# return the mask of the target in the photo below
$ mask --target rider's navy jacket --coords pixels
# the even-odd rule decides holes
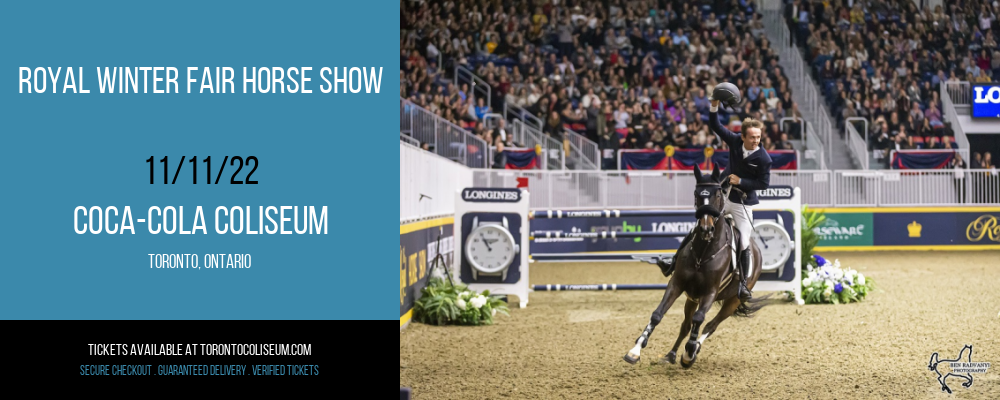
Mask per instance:
[[[723,175],[734,174],[742,179],[738,187],[747,194],[747,198],[742,203],[746,205],[755,205],[759,203],[756,190],[763,190],[769,188],[770,171],[772,160],[763,147],[751,154],[745,160],[743,154],[743,142],[741,136],[730,131],[720,123],[717,112],[709,112],[709,127],[729,146],[730,160],[729,164],[724,171]],[[741,203],[741,197],[739,192],[731,191],[729,195],[729,200],[735,203]]]

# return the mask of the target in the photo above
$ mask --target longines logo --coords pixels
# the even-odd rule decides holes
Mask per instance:
[[[792,188],[789,186],[773,186],[766,189],[757,191],[758,198],[763,199],[790,199],[792,196]]]
[[[1000,224],[995,216],[991,215],[983,215],[968,225],[966,232],[967,239],[974,242],[977,242],[985,238],[991,241],[1000,242]]]
[[[463,200],[475,202],[516,202],[520,200],[520,189],[486,188],[468,188],[463,190],[462,195]]]

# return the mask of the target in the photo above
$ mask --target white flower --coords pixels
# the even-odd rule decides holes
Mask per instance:
[[[858,284],[863,285],[865,285],[865,279],[864,275],[859,273],[857,277],[857,280]]]
[[[832,293],[832,289],[830,288],[828,288],[823,291],[824,296],[830,296]]]
[[[843,272],[839,270],[835,270],[833,275],[835,279],[839,280],[840,279],[843,277]]]
[[[457,305],[459,309],[464,310],[466,309],[466,302],[460,298],[456,301],[456,305]]]
[[[810,287],[812,283],[811,279],[807,278],[802,280],[802,285],[808,287],[809,285]]]
[[[459,298],[468,299],[470,294],[470,292],[469,291],[465,291],[459,294]]]
[[[830,281],[829,280],[825,280],[827,281],[824,281],[823,286],[828,292],[832,287],[832,285]]]
[[[812,280],[816,280],[817,276],[817,273],[815,272],[809,272],[808,277],[808,279]]]
[[[497,311],[495,310],[497,309],[492,309],[492,314],[491,316],[495,317]]]
[[[484,296],[480,295],[477,296],[472,298],[471,297],[470,303],[475,309],[479,309],[480,308],[485,304],[487,300]]]
[[[834,263],[834,267],[839,269],[840,267],[841,269],[840,263],[838,258]]]

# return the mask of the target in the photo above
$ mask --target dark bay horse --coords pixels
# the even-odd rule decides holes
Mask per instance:
[[[721,177],[717,164],[710,176],[704,176],[699,168],[695,167],[696,188],[694,192],[698,223],[688,244],[678,250],[674,260],[675,269],[659,305],[653,312],[649,322],[631,350],[623,358],[633,365],[639,361],[641,349],[646,347],[650,335],[677,298],[682,294],[686,294],[685,318],[680,329],[680,333],[671,351],[664,357],[663,362],[676,363],[676,352],[686,335],[690,335],[680,361],[683,367],[688,368],[694,363],[705,339],[713,334],[721,322],[733,314],[748,317],[767,304],[768,295],[753,299],[746,303],[741,303],[738,297],[739,281],[734,263],[738,249],[734,252],[733,247],[738,245],[734,224],[724,216],[725,198],[730,188],[727,177]],[[755,242],[751,240],[751,275],[747,280],[747,287],[752,289],[759,277],[761,270],[761,253]],[[705,327],[704,332],[699,331],[712,304],[717,301],[722,302],[721,310]]]

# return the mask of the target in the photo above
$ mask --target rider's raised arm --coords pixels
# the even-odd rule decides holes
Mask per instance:
[[[734,142],[742,142],[740,136],[730,131],[719,121],[718,112],[718,100],[713,100],[710,107],[709,120],[709,126],[712,132],[716,134],[719,137],[720,141],[727,143],[731,147],[736,147],[742,145],[739,143],[734,144]]]

